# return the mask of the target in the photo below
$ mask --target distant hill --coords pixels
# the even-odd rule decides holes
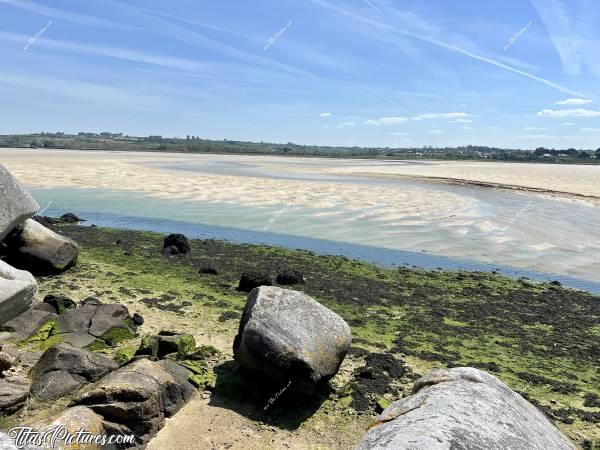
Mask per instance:
[[[68,149],[77,150],[133,151],[236,154],[258,154],[325,157],[364,158],[377,159],[429,159],[452,160],[484,160],[530,162],[600,164],[600,150],[554,149],[539,148],[534,151],[518,149],[506,149],[483,146],[468,146],[435,148],[431,147],[407,148],[373,147],[339,147],[300,145],[291,143],[284,144],[202,139],[195,136],[188,136],[184,138],[168,138],[156,135],[144,137],[127,136],[120,133],[89,133],[83,132],[73,135],[58,132],[17,135],[0,135],[0,147]]]

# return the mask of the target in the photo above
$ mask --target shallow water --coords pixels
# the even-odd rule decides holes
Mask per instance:
[[[248,243],[260,243],[311,250],[319,253],[344,255],[389,266],[408,265],[431,269],[497,270],[510,276],[523,276],[540,280],[558,280],[567,285],[600,293],[600,278],[597,271],[587,269],[598,266],[598,252],[589,250],[600,242],[600,236],[589,221],[591,216],[600,219],[597,209],[580,205],[485,189],[420,183],[433,190],[448,189],[476,199],[476,217],[459,217],[437,221],[423,222],[423,217],[394,226],[365,218],[357,220],[355,212],[293,207],[282,205],[266,207],[245,207],[232,203],[215,203],[154,198],[138,193],[84,189],[30,188],[47,215],[59,215],[70,210],[87,219],[89,224],[166,232],[181,232],[191,237],[223,239]],[[386,183],[390,180],[356,180],[351,182]],[[583,235],[590,240],[587,246],[578,249]]]

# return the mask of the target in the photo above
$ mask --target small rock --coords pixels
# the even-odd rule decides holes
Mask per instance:
[[[61,223],[70,224],[76,224],[85,221],[85,220],[80,218],[74,214],[72,213],[67,213],[62,215],[59,219]]]
[[[175,247],[178,252],[173,254],[187,254],[192,250],[187,239],[184,235],[180,234],[171,234],[164,239],[163,249],[165,250],[171,247]]]
[[[267,274],[247,271],[242,273],[239,284],[236,290],[243,292],[249,292],[256,288],[260,286],[272,286],[272,281],[271,277]]]
[[[201,274],[218,275],[218,270],[213,265],[209,264],[205,264],[200,267],[200,268],[198,273]]]
[[[72,309],[76,307],[76,303],[72,300],[64,296],[55,294],[49,294],[44,297],[43,302],[50,305],[54,308],[54,312],[58,314],[62,314],[66,309]]]
[[[283,285],[291,285],[304,283],[304,277],[302,273],[298,271],[294,270],[285,270],[278,274],[276,280],[278,284]]]
[[[142,315],[136,312],[137,313],[134,313],[132,317],[132,321],[133,325],[138,327],[144,324],[144,319]]]

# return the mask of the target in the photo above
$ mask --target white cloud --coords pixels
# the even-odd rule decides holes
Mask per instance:
[[[564,122],[563,121],[562,126],[574,126],[577,124],[570,122]]]
[[[600,128],[581,128],[578,130],[582,131],[587,132],[599,132],[600,130]]]
[[[461,127],[461,129],[466,130],[473,130],[474,128],[470,126],[465,125]]]
[[[321,113],[320,116],[321,117],[325,118],[326,117],[330,117],[332,114],[328,112],[323,112],[325,113]]]
[[[355,126],[357,124],[354,122],[345,122],[338,125],[338,128],[342,128],[351,127]]]
[[[519,138],[528,139],[544,139],[555,138],[555,136],[542,134],[530,134],[532,135],[528,135],[518,136]]]
[[[586,104],[593,103],[593,100],[588,99],[576,98],[572,98],[564,100],[555,102],[555,104],[562,105],[582,105]]]
[[[472,123],[472,120],[470,119],[465,119],[461,118],[459,119],[451,120],[447,123]]]
[[[403,117],[383,117],[377,120],[368,120],[364,122],[364,124],[369,125],[394,125],[403,123],[408,121],[408,119]]]
[[[433,113],[421,114],[413,117],[412,120],[433,119],[457,119],[469,117],[472,115],[466,113],[460,112],[449,112],[447,113]]]
[[[391,132],[387,134],[390,134],[388,135],[397,136],[407,136],[407,133],[401,132]]]
[[[589,110],[580,108],[576,109],[556,110],[545,109],[536,113],[537,116],[544,117],[600,117],[600,111]]]
[[[540,127],[536,127],[528,126],[529,127],[524,127],[523,130],[530,131],[543,131],[547,129],[547,128]]]
[[[443,134],[444,132],[443,130],[435,129],[434,130],[430,130],[429,133],[430,134]]]

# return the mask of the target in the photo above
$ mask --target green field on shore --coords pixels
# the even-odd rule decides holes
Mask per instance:
[[[191,240],[192,253],[184,256],[166,256],[161,253],[163,235],[151,233],[64,225],[59,231],[77,241],[82,246],[78,265],[63,275],[40,279],[40,294],[62,293],[78,301],[93,295],[105,302],[124,303],[132,312],[141,312],[146,319],[142,334],[168,328],[195,335],[198,341],[213,344],[223,352],[223,363],[215,369],[221,382],[213,394],[234,403],[240,392],[225,374],[231,364],[231,344],[247,294],[235,291],[241,272],[251,270],[266,273],[274,277],[285,268],[303,272],[306,282],[292,287],[305,292],[342,316],[351,326],[354,338],[352,348],[340,374],[332,380],[332,392],[323,393],[319,403],[303,415],[270,421],[279,427],[293,428],[308,417],[327,413],[329,422],[347,422],[350,417],[374,417],[378,408],[410,392],[413,380],[433,368],[463,366],[477,367],[492,373],[544,411],[571,439],[588,449],[600,440],[600,297],[550,284],[510,279],[493,273],[429,271],[404,268],[388,269],[342,257],[317,255],[306,251],[205,240]],[[216,275],[198,273],[208,263],[218,270]],[[359,376],[366,370],[374,374],[374,379]],[[259,413],[256,420],[269,421]],[[365,430],[361,428],[356,430],[357,437]]]

